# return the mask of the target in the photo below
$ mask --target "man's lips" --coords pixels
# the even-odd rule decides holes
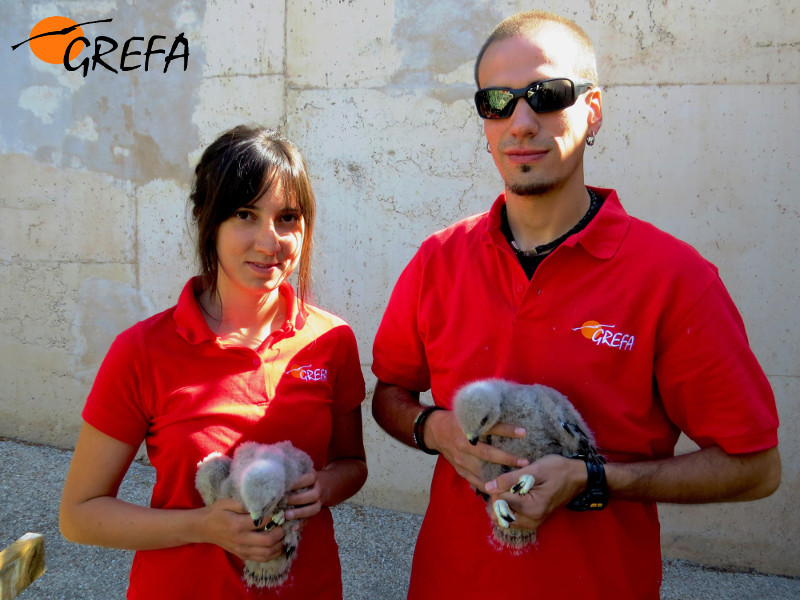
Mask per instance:
[[[519,164],[526,163],[535,162],[542,159],[547,154],[547,150],[543,149],[532,149],[512,148],[503,151],[509,160],[510,162]]]

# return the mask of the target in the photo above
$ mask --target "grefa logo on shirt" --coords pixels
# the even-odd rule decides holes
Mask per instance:
[[[286,374],[291,375],[292,377],[306,381],[319,381],[326,382],[328,379],[328,373],[327,369],[321,368],[314,368],[312,364],[304,365],[291,364]]]
[[[616,330],[616,325],[606,324],[602,324],[596,321],[591,320],[586,322],[580,327],[573,328],[573,331],[580,331],[584,337],[592,341],[598,346],[606,346],[624,351],[632,351],[635,343],[635,336],[631,334],[627,334]]]

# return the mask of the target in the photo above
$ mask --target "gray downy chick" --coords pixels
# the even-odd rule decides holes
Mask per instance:
[[[284,554],[268,562],[245,561],[243,577],[247,584],[256,587],[278,587],[287,580],[300,538],[299,531],[294,531],[294,521],[286,521],[284,514],[289,488],[299,476],[313,469],[312,461],[306,453],[285,442],[274,444],[261,444],[254,442],[245,442],[236,449],[232,459],[214,452],[199,463],[195,481],[196,487],[207,506],[220,498],[232,498],[240,502],[249,513],[255,525],[261,524],[266,532],[277,526],[284,527]]]
[[[198,469],[195,478],[195,486],[204,501],[205,505],[209,506],[218,500],[227,497],[222,491],[223,483],[228,478],[230,470],[231,458],[218,452],[213,452],[202,460],[198,465]]]
[[[313,462],[308,454],[292,445],[290,441],[282,441],[268,446],[269,450],[280,455],[282,460],[285,477],[285,485],[283,493],[278,500],[276,507],[270,512],[272,516],[264,528],[266,532],[277,526],[282,526],[284,530],[283,547],[284,551],[282,555],[266,563],[245,562],[244,578],[249,584],[258,587],[276,587],[283,584],[287,580],[291,565],[295,559],[300,539],[300,529],[294,530],[298,520],[286,520],[284,514],[293,483],[301,476],[313,470]],[[309,488],[303,488],[293,494]]]
[[[564,395],[552,388],[540,384],[528,385],[515,383],[500,379],[486,379],[467,384],[456,393],[453,403],[453,412],[472,445],[483,442],[516,456],[525,458],[531,463],[548,454],[556,454],[571,458],[587,456],[599,457],[591,432],[581,416]],[[493,536],[500,544],[513,550],[520,550],[535,541],[536,531],[509,528],[515,519],[507,503],[501,499],[486,509],[497,517],[497,523],[493,527]],[[487,431],[499,422],[523,426],[527,432],[523,439],[488,435]],[[507,466],[485,461],[482,465],[482,478],[487,482],[513,469]],[[512,489],[512,493],[527,494],[535,483],[531,475],[522,475],[519,481]]]

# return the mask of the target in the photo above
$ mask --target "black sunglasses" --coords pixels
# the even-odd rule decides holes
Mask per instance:
[[[511,116],[519,98],[525,98],[532,110],[538,113],[543,113],[561,110],[573,105],[579,96],[595,86],[591,83],[576,84],[568,78],[557,78],[534,83],[524,88],[516,89],[494,87],[478,90],[475,95],[475,103],[479,116],[485,119],[503,119]]]

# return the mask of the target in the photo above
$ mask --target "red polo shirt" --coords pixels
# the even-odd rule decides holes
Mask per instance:
[[[403,272],[393,292],[374,344],[373,372],[382,381],[420,391],[431,389],[436,404],[450,409],[454,391],[467,382],[488,376],[552,386],[566,394],[592,429],[603,454],[611,461],[634,461],[671,456],[681,430],[702,446],[717,445],[731,454],[763,450],[777,444],[777,414],[771,389],[748,345],[743,323],[714,267],[688,245],[625,213],[614,190],[594,189],[606,201],[586,229],[570,237],[541,263],[529,282],[500,229],[501,194],[490,211],[464,220],[428,238]],[[605,511],[581,514],[558,509],[540,528],[536,547],[517,557],[491,546],[490,524],[482,502],[444,459],[437,461],[430,502],[415,552],[410,599],[511,594],[525,588],[537,596],[630,599],[658,598],[661,571],[658,518],[654,504],[612,500]]]
[[[333,414],[343,414],[357,408],[366,394],[355,338],[346,322],[309,304],[301,312],[291,286],[285,284],[279,289],[290,310],[286,322],[256,350],[220,341],[207,326],[195,299],[200,287],[194,278],[185,287],[175,307],[141,322],[116,337],[100,369],[82,414],[86,422],[108,435],[134,446],[144,440],[157,476],[150,506],[169,509],[197,508],[204,505],[194,486],[197,462],[215,450],[229,454],[242,441],[272,443],[287,439],[310,455],[319,471],[327,464]],[[341,598],[341,576],[331,514],[326,508],[304,527],[289,581],[276,592],[261,593],[243,584],[241,561],[213,544],[194,544],[170,549],[136,552],[132,569],[128,599],[229,598]]]

